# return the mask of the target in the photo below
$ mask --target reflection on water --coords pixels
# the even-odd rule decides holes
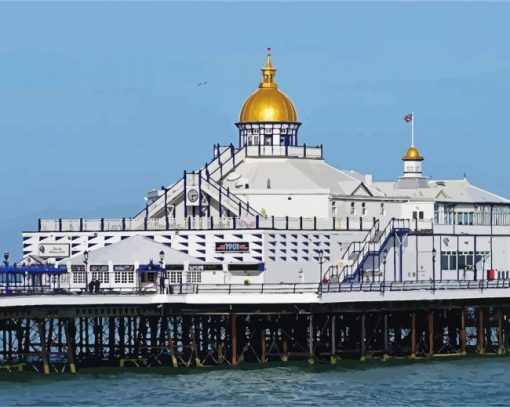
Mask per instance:
[[[33,373],[13,374],[2,374],[0,384],[0,405],[159,405],[230,406],[246,405],[255,406],[282,405],[287,406],[305,405],[322,406],[372,405],[377,406],[394,405],[510,405],[510,359],[505,357],[488,357],[408,362],[402,361],[340,362],[337,366],[321,365],[309,366],[305,363],[284,365],[269,365],[263,368],[185,369],[162,368],[154,369],[105,369],[83,370],[77,375],[64,374],[45,377]]]

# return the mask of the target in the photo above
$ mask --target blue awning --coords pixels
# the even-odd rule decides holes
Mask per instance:
[[[137,272],[155,272],[164,271],[165,269],[158,264],[156,264],[151,262],[148,264],[144,265],[140,265],[138,269],[137,268]]]
[[[31,274],[60,274],[67,273],[67,268],[64,266],[57,266],[59,267],[51,266],[45,266],[38,265],[34,266],[4,266],[0,267],[0,273],[7,274],[17,274],[15,273],[24,274],[26,273]]]

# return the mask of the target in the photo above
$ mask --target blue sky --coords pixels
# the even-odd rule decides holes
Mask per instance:
[[[373,173],[376,179],[394,179],[402,173],[401,157],[409,143],[409,126],[402,121],[403,114],[415,111],[417,144],[425,158],[424,173],[435,178],[461,178],[465,172],[473,184],[510,197],[510,180],[508,176],[510,67],[510,3],[316,3],[213,3],[124,2],[98,3],[0,3],[0,96],[1,178],[0,247],[20,255],[22,230],[35,230],[38,217],[118,217],[134,215],[144,204],[143,197],[147,190],[174,182],[185,169],[192,170],[210,159],[214,142],[225,144],[238,140],[234,124],[243,101],[258,85],[266,47],[271,45],[279,86],[294,100],[301,122],[300,139],[308,144],[325,144],[327,160],[335,166]],[[206,80],[207,86],[195,86]]]

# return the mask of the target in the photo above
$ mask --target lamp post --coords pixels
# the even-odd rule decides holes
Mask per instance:
[[[83,254],[85,269],[85,292],[89,291],[88,290],[88,264],[89,252],[86,250]]]
[[[323,258],[324,254],[322,249],[318,251],[319,259],[320,271],[319,290],[319,295],[321,298],[322,294],[322,285],[323,275],[322,270]]]
[[[434,293],[435,291],[435,272],[436,256],[437,250],[436,252],[435,246],[432,250],[432,263],[433,281],[433,285],[432,289]]]
[[[164,287],[165,277],[163,269],[165,253],[162,249],[159,253],[160,265],[160,272],[159,270],[160,276],[160,282],[159,280],[160,286],[160,293],[163,294],[164,292]]]
[[[4,254],[4,266],[7,267],[9,266],[9,262],[8,262],[10,254],[8,251],[5,251]],[[7,270],[6,277],[6,287],[8,291],[9,286],[9,282],[10,276],[9,272]]]

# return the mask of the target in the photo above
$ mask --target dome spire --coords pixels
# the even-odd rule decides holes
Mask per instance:
[[[262,74],[262,81],[259,86],[261,88],[276,88],[277,86],[275,79],[276,68],[273,66],[271,58],[271,47],[267,48],[267,53],[266,62],[262,69],[261,68]]]

